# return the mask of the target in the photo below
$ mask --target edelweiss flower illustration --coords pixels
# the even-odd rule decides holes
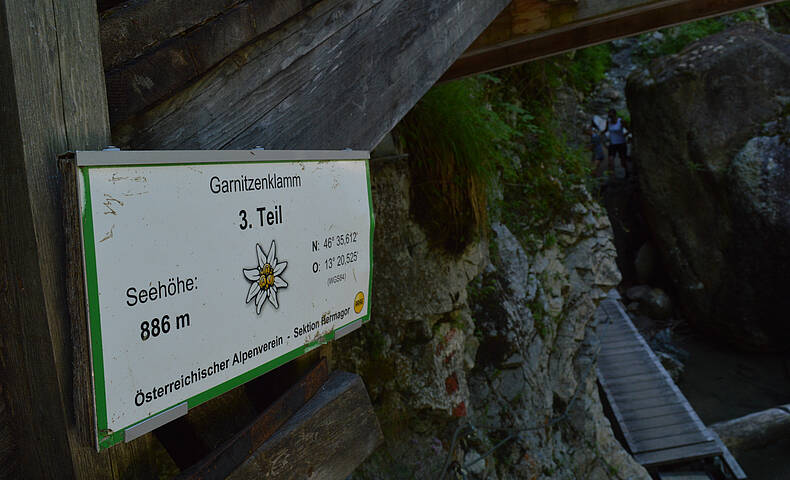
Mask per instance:
[[[264,255],[263,251],[260,245],[256,244],[258,267],[250,269],[243,269],[243,273],[248,280],[252,282],[247,294],[246,303],[249,303],[254,297],[256,307],[256,311],[259,315],[262,308],[267,299],[268,299],[275,309],[279,308],[277,297],[277,290],[288,286],[287,282],[280,277],[280,276],[287,266],[287,262],[277,262],[275,246],[275,242],[272,241],[268,254]]]

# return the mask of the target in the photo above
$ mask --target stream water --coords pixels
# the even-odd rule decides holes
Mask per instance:
[[[741,352],[691,333],[675,337],[676,344],[690,353],[684,372],[678,385],[700,417],[706,425],[743,416],[758,411],[790,403],[790,352],[779,354],[761,354]],[[764,448],[734,454],[750,480],[773,480],[790,479],[790,437]]]

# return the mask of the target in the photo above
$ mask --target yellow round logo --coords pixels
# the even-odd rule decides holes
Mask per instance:
[[[360,291],[355,295],[354,302],[354,310],[356,313],[360,313],[362,311],[365,301],[364,295],[362,291]]]

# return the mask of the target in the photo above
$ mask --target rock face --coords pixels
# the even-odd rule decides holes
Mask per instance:
[[[609,222],[597,206],[578,206],[574,218],[557,229],[557,242],[529,256],[504,225],[496,225],[491,239],[469,247],[463,255],[453,257],[429,248],[425,235],[409,216],[409,168],[402,162],[373,162],[371,178],[376,221],[372,321],[360,330],[338,341],[333,350],[337,367],[362,374],[385,433],[385,443],[353,474],[353,478],[421,479],[438,478],[445,470],[450,478],[504,479],[509,478],[570,479],[609,479],[616,470],[620,478],[649,479],[648,474],[627,455],[614,438],[608,421],[603,415],[595,380],[596,338],[593,312],[599,299],[619,281]],[[508,439],[490,455],[480,458],[504,439]]]
[[[689,321],[713,335],[720,336],[743,348],[787,348],[790,332],[786,316],[790,308],[790,296],[786,293],[787,266],[790,261],[790,160],[786,117],[790,100],[790,38],[749,24],[720,33],[688,47],[681,54],[658,60],[647,69],[630,76],[626,91],[636,140],[636,155],[644,212],[659,251],[679,295],[680,305]]]

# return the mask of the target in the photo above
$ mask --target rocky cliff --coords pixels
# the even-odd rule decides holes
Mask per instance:
[[[723,338],[743,347],[786,349],[790,338],[790,325],[784,320],[790,308],[790,297],[786,293],[786,266],[790,260],[790,180],[785,117],[790,106],[790,36],[773,33],[750,23],[694,43],[679,54],[657,60],[648,68],[630,77],[626,90],[636,143],[636,156],[644,214],[688,320],[710,334]]]
[[[387,440],[355,473],[353,478],[441,478],[444,471],[449,479],[464,473],[471,478],[501,479],[510,478],[571,479],[650,478],[619,446],[602,411],[595,381],[597,342],[593,313],[598,301],[619,281],[609,223],[598,206],[591,202],[575,207],[573,215],[555,229],[556,241],[528,253],[505,225],[495,223],[489,238],[471,245],[463,254],[453,256],[429,247],[425,234],[411,217],[409,168],[404,161],[373,161],[371,178],[376,219],[372,308],[372,321],[355,334],[338,341],[334,348],[337,367],[361,373],[366,382]]]

